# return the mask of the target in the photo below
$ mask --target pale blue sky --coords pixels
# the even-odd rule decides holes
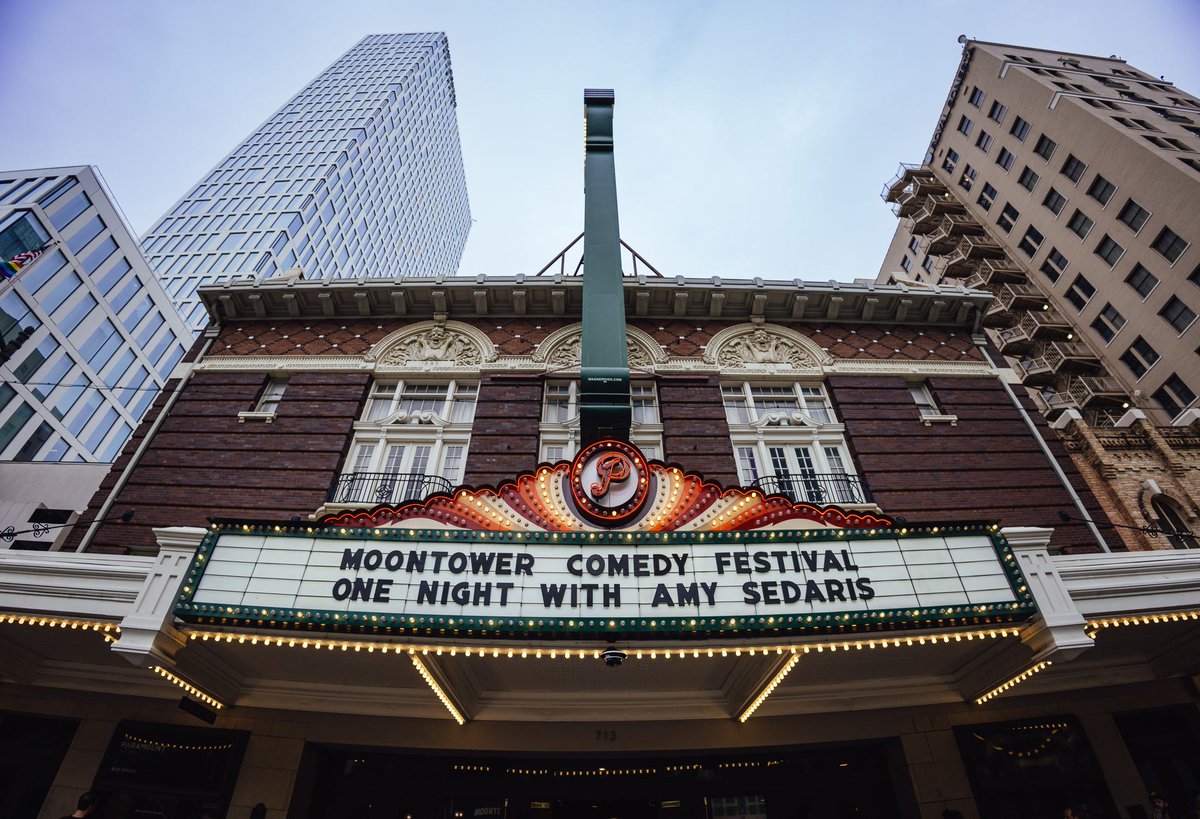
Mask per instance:
[[[847,280],[875,275],[896,223],[877,193],[901,161],[920,161],[959,60],[958,35],[1122,58],[1193,93],[1200,93],[1200,3],[1195,0],[965,2],[675,2],[332,2],[328,0],[168,2],[164,0],[0,0],[0,109],[6,112],[0,169],[76,164],[97,164],[139,234],[230,149],[346,49],[367,33],[440,30],[449,34],[473,225],[461,273],[503,275],[535,272],[582,228],[582,88],[615,87],[618,189],[623,237],[666,274]]]

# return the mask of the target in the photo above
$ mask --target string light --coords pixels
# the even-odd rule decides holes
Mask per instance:
[[[120,634],[120,627],[114,624],[95,621],[69,618],[50,617],[35,615],[8,613],[2,613],[0,617],[0,623],[80,630],[89,630],[111,634]]]
[[[290,634],[283,636],[187,629],[188,639],[238,645],[242,647],[283,647],[291,649],[335,650],[377,653],[457,654],[504,659],[542,659],[565,660],[586,657],[599,658],[599,649],[571,648],[525,645],[511,646],[391,642],[329,638],[305,638]],[[888,637],[874,636],[848,640],[770,644],[708,644],[702,649],[659,646],[640,646],[630,651],[632,659],[703,659],[734,656],[739,657],[750,652],[764,655],[814,651],[825,652],[928,646],[958,642],[1017,637],[1021,631],[1017,626],[974,630]]]
[[[800,659],[801,654],[794,653],[766,687],[752,702],[738,718],[740,723],[745,723],[758,708],[785,678]]]
[[[181,688],[194,697],[212,706],[218,710],[224,708],[224,704],[208,694],[177,676],[161,666],[155,665],[151,669],[177,686]]]
[[[1200,612],[1192,610],[1145,615],[1141,615],[1106,618],[1089,621],[1086,628],[1088,636],[1094,638],[1101,629],[1109,628],[1175,622],[1179,622],[1200,620]]]
[[[975,700],[976,705],[981,705],[1007,691],[1036,674],[1049,667],[1054,663],[1048,660],[1037,663],[1011,679],[982,695]]]
[[[460,726],[465,724],[465,719],[448,697],[446,693],[429,672],[419,656],[412,654],[410,658],[414,666],[431,689]]]

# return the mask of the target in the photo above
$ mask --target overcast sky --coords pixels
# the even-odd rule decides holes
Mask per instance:
[[[0,143],[0,169],[97,164],[138,235],[235,145],[345,50],[369,32],[445,31],[449,34],[473,226],[461,269],[462,274],[533,274],[582,230],[582,88],[611,86],[616,92],[616,156],[622,237],[666,275],[836,279],[875,276],[896,222],[877,194],[901,161],[920,161],[960,58],[957,35],[1121,58],[1200,94],[1200,3],[1195,0],[967,2],[674,2],[403,2],[106,0],[0,0],[0,100],[6,121]]]

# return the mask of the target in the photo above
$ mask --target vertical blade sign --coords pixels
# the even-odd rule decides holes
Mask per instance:
[[[631,421],[629,374],[613,145],[613,117],[614,93],[611,89],[586,89],[584,93],[585,113],[585,219],[583,305],[580,380],[581,447],[606,437],[628,441]]]

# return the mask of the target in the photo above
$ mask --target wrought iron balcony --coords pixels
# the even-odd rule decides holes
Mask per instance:
[[[420,473],[376,473],[358,472],[343,474],[337,478],[327,493],[326,502],[338,504],[360,504],[372,506],[379,504],[395,504],[412,500],[420,500],[437,493],[449,493],[454,488],[445,477]]]
[[[798,475],[770,476],[763,477],[753,482],[752,486],[759,488],[768,494],[780,494],[795,502],[806,502],[819,505],[826,504],[860,504],[872,502],[868,491],[857,476],[840,473],[803,473]]]

